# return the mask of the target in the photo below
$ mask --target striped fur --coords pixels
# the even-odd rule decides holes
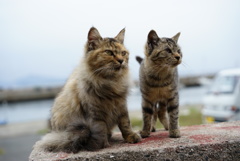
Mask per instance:
[[[85,47],[85,54],[83,59],[78,67],[74,71],[68,80],[60,94],[56,98],[51,111],[52,115],[51,120],[52,132],[44,137],[43,140],[38,142],[38,147],[51,151],[77,152],[82,149],[91,150],[95,150],[110,146],[108,140],[111,136],[112,129],[117,125],[121,131],[124,139],[129,143],[135,143],[140,141],[140,136],[133,132],[131,128],[127,108],[126,99],[128,92],[128,64],[129,52],[123,45],[125,29],[124,29],[114,38],[102,38],[96,28],[92,27],[88,34],[88,40]]]
[[[178,123],[178,107],[179,103],[178,86],[178,76],[177,67],[181,62],[182,58],[182,54],[180,48],[177,43],[180,33],[171,38],[159,38],[157,34],[154,30],[151,30],[148,35],[147,42],[145,46],[145,58],[136,57],[137,61],[141,64],[140,69],[140,87],[142,95],[142,104],[143,120],[144,122],[142,131],[140,133],[142,137],[147,137],[150,135],[150,131],[156,131],[155,125],[158,118],[167,131],[169,128],[169,137],[180,137],[180,133]]]

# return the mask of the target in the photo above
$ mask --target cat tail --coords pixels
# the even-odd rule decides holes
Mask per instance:
[[[140,65],[141,63],[143,60],[144,59],[138,56],[136,56],[136,59]]]
[[[103,139],[104,137],[102,133],[99,128],[99,127],[92,125],[91,126],[86,124],[87,123],[75,123],[70,125],[69,125],[67,129],[64,131],[54,131],[46,135],[39,141],[34,145],[34,149],[44,149],[45,151],[56,152],[62,151],[63,152],[72,153],[70,152],[76,153],[83,149],[86,150],[92,151],[104,148],[104,141]]]

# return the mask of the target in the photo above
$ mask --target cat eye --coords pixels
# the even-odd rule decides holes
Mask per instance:
[[[179,48],[177,52],[180,53],[181,53],[181,50]]]
[[[122,56],[124,56],[128,53],[125,51],[124,51],[122,52]]]
[[[106,53],[111,56],[115,56],[114,55],[113,51],[109,50],[105,50]]]
[[[171,49],[167,48],[164,50],[169,53],[172,53]]]

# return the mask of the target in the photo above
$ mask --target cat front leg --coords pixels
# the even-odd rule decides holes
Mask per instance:
[[[104,121],[100,120],[94,120],[95,127],[99,129],[98,130],[94,129],[100,133],[99,136],[101,135],[102,136],[101,139],[103,139],[103,148],[106,148],[110,146],[109,141],[108,143],[109,137],[110,137],[108,132],[106,123]]]
[[[159,103],[158,117],[163,126],[164,126],[165,130],[168,130],[169,122],[167,116],[167,108],[166,103],[160,102]]]
[[[169,105],[167,109],[168,114],[169,118],[169,137],[175,138],[179,138],[180,137],[180,133],[178,120],[179,116],[178,113],[179,115],[179,108],[178,101],[174,101],[170,103],[169,104]]]
[[[128,114],[128,113],[129,112],[125,111],[119,116],[118,121],[118,126],[121,132],[124,139],[129,143],[136,143],[141,141],[141,138],[137,133],[133,132],[130,124],[130,120]]]
[[[156,132],[156,124],[158,116],[157,112],[157,108],[155,108],[156,111],[154,113],[152,119],[152,125],[151,132]]]
[[[150,134],[151,129],[152,125],[153,113],[154,115],[153,105],[150,101],[146,101],[148,100],[144,98],[142,100],[142,105],[143,121],[143,128],[141,132],[140,130],[140,133],[141,137],[145,138],[149,136]]]
[[[112,132],[110,130],[107,135],[108,135],[108,140],[110,140],[112,136]]]

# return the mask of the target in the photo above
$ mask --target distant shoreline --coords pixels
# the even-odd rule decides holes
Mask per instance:
[[[61,91],[62,87],[63,86],[59,86],[55,87],[38,87],[19,89],[15,89],[1,90],[0,93],[0,102],[9,102],[7,103],[15,102],[28,101],[35,100],[50,99],[55,98],[57,94]]]
[[[14,102],[30,101],[35,100],[52,99],[56,97],[57,95],[61,90],[63,86],[56,86],[54,87],[37,87],[18,89],[12,89],[0,90],[0,102],[4,103],[5,102],[9,103]],[[207,76],[196,76],[180,78],[179,82],[181,86],[186,87],[200,86],[204,83],[200,80],[202,80],[202,78],[206,80],[206,79],[210,80],[214,77],[211,75]],[[139,86],[139,82],[138,81],[134,81],[134,86],[137,87]]]

